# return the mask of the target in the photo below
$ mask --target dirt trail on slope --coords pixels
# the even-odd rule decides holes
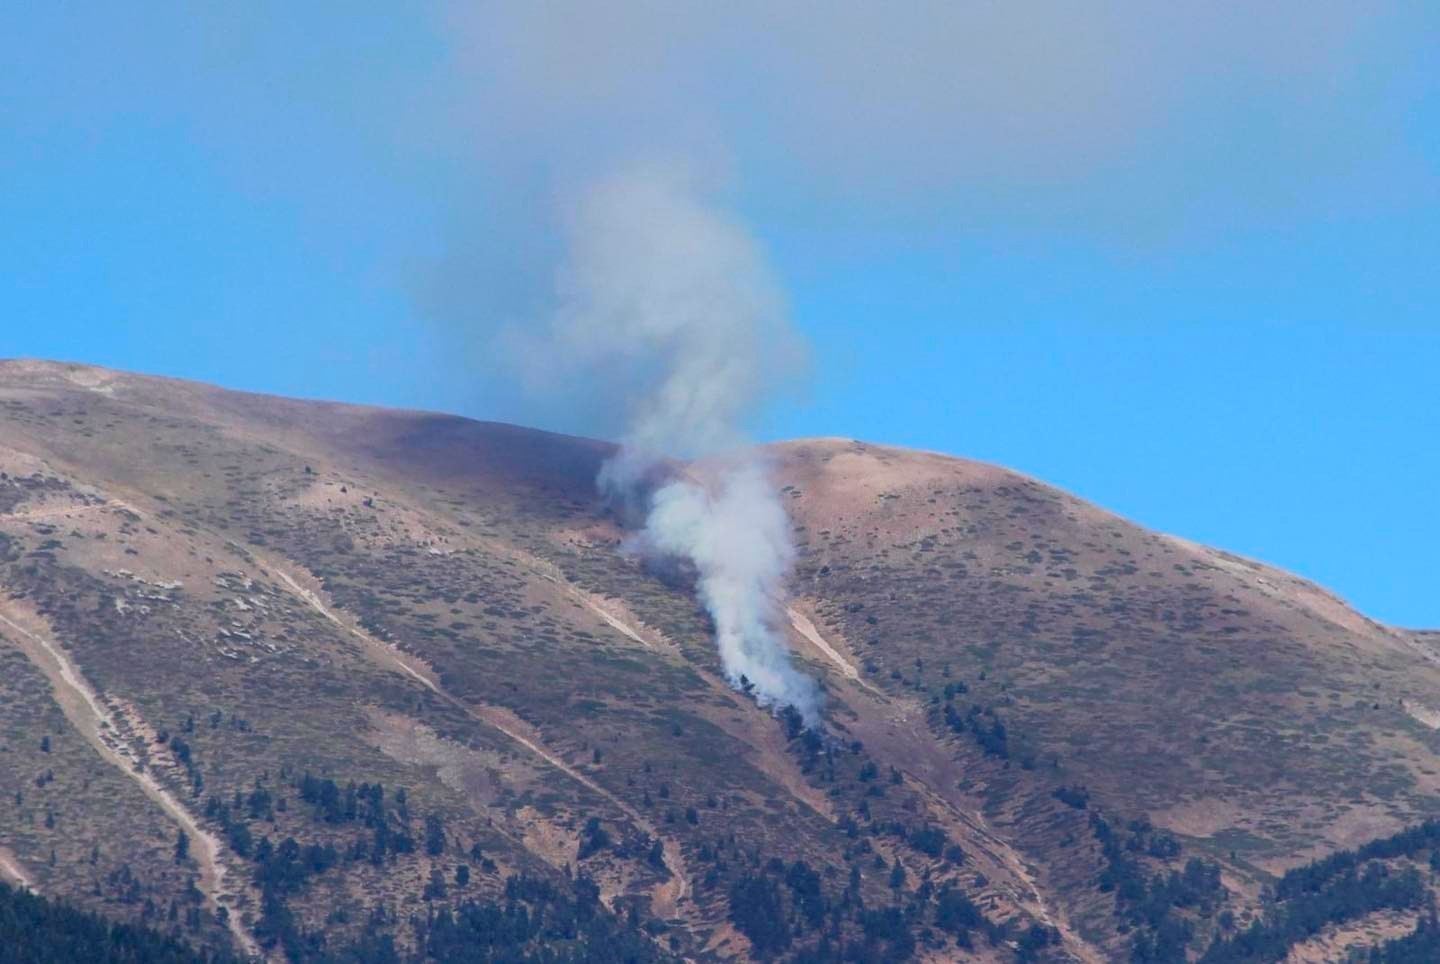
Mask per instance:
[[[0,516],[0,520],[26,522],[52,518],[59,516],[70,517],[98,511],[130,508],[123,503],[115,500],[97,503],[85,504],[70,504],[43,506],[6,513]]]
[[[0,878],[4,878],[21,887],[34,891],[35,889],[33,881],[17,858],[7,849],[0,847]]]
[[[514,562],[546,581],[557,586],[567,597],[577,602],[619,633],[648,650],[663,652],[672,656],[680,656],[680,647],[663,633],[640,625],[623,600],[605,597],[585,589],[570,580],[558,565],[524,549],[472,534],[465,534],[464,540],[474,546]]]
[[[307,588],[288,572],[268,561],[260,561],[257,557],[257,563],[278,578],[321,616],[360,641],[367,652],[381,657],[381,662],[393,669],[398,669],[453,705],[460,705],[449,694],[443,691],[433,670],[422,661],[405,653],[396,646],[383,642],[358,626],[352,624],[327,607],[317,591]]]
[[[526,551],[475,537],[468,537],[476,545],[515,561],[559,589],[567,597],[581,604],[615,630],[648,650],[681,662],[688,666],[718,693],[733,698],[737,692],[734,687],[705,669],[686,660],[680,646],[664,632],[647,625],[632,612],[624,600],[598,595],[571,582],[557,565]],[[777,746],[774,739],[747,723],[738,723],[727,714],[704,712],[705,716],[729,735],[751,748],[763,763],[761,770],[800,803],[828,821],[835,822],[833,806],[822,790],[806,782],[797,765],[784,751],[783,741]],[[798,621],[797,630],[811,634],[806,637],[840,666],[847,676],[883,700],[884,694],[865,683],[851,666],[821,638],[804,614],[790,610],[792,622]]]
[[[851,663],[821,635],[810,618],[793,606],[787,607],[786,612],[792,626],[798,634],[813,646],[831,662],[839,668],[844,676],[865,690],[873,696],[885,701],[889,699],[883,692],[864,679],[857,668]]]
[[[690,884],[685,874],[679,870],[683,865],[679,847],[674,841],[659,834],[655,826],[637,810],[546,749],[534,729],[509,709],[496,706],[483,706],[475,709],[472,713],[589,789],[608,800],[651,836],[661,840],[665,855],[665,861],[672,874],[671,880],[659,886],[652,895],[652,902],[658,914],[667,919],[675,917],[678,903],[690,893]]]
[[[866,745],[886,748],[886,758],[905,762],[896,765],[911,783],[922,791],[929,802],[967,829],[982,846],[989,859],[1009,873],[1022,890],[1011,898],[1061,934],[1066,950],[1088,964],[1100,964],[1107,959],[1071,928],[1063,913],[1047,905],[1034,875],[1018,851],[991,828],[983,813],[966,805],[966,801],[954,789],[959,766],[942,747],[934,741],[924,723],[924,708],[908,700],[897,701],[868,684],[857,675],[846,674],[860,697],[846,702],[857,718],[848,726]],[[788,612],[797,631],[820,650],[844,667],[848,665],[803,614],[789,608]]]
[[[184,805],[147,771],[134,751],[118,735],[119,731],[112,713],[81,674],[60,645],[4,614],[0,614],[0,628],[9,629],[16,637],[22,651],[52,683],[57,701],[70,722],[105,760],[137,783],[141,790],[182,828],[192,841],[191,853],[200,868],[200,888],[215,911],[225,906],[230,931],[244,952],[255,957],[262,957],[260,948],[241,924],[236,908],[230,906],[223,888],[226,869],[220,857],[221,845],[217,838],[204,829]]]
[[[661,651],[673,656],[680,655],[680,649],[675,643],[662,633],[635,626],[633,616],[622,601],[606,599],[584,590],[561,577],[557,581],[565,593],[578,601],[612,628],[651,651]]]
[[[455,697],[441,687],[433,670],[424,662],[381,640],[343,618],[327,606],[317,592],[302,585],[300,581],[270,560],[256,558],[257,563],[280,579],[319,614],[360,641],[367,652],[385,664],[410,676],[448,704],[469,716],[499,731],[575,781],[607,800],[646,832],[662,842],[666,866],[672,877],[652,891],[652,903],[657,913],[668,920],[676,916],[679,902],[690,894],[690,883],[683,869],[683,859],[678,843],[658,833],[657,828],[636,809],[546,749],[536,732],[510,710],[495,706],[477,706]]]
[[[1084,938],[1075,931],[1064,909],[1047,904],[1034,872],[1015,849],[991,830],[988,822],[979,811],[968,811],[958,802],[915,780],[914,775],[908,775],[932,806],[969,830],[980,842],[978,848],[989,858],[1010,873],[1024,890],[1012,895],[1012,899],[1031,913],[1042,923],[1059,931],[1064,947],[1079,960],[1088,964],[1103,964],[1106,959]]]

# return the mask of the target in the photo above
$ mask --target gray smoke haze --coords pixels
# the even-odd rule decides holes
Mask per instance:
[[[1215,164],[1217,148],[1265,153],[1283,140],[1282,158],[1310,147],[1307,134],[1336,123],[1335,110],[1344,110],[1347,123],[1365,124],[1360,102],[1335,102],[1332,93],[1363,81],[1355,73],[1378,40],[1405,27],[1397,11],[1344,0],[1320,5],[1292,0],[1159,5],[1133,0],[1091,5],[1055,0],[1018,4],[987,0],[879,4],[862,0],[706,3],[683,0],[557,0],[541,4],[455,4],[445,21],[455,67],[470,83],[467,104],[490,132],[521,133],[527,147],[561,173],[665,138],[711,137],[801,193],[842,195],[846,204],[918,200],[926,205],[956,189],[1021,185],[1045,191],[1099,175],[1133,179],[1135,163],[1156,152],[1175,156],[1178,167]],[[1258,115],[1284,118],[1278,129],[1248,125],[1238,145],[1212,120],[1239,99]],[[1187,118],[1204,136],[1176,127],[1179,118]]]
[[[813,715],[813,686],[790,668],[777,623],[791,549],[783,508],[766,483],[763,465],[742,455],[746,426],[794,377],[803,351],[788,323],[781,291],[734,198],[821,224],[833,209],[863,219],[1011,225],[1034,215],[1074,230],[1136,235],[1194,222],[1201,191],[1265,179],[1289,184],[1300,161],[1310,171],[1347,169],[1364,152],[1365,136],[1328,137],[1335,123],[1364,130],[1368,97],[1338,101],[1325,92],[1352,85],[1369,40],[1367,4],[1276,2],[1189,5],[965,2],[867,3],[860,0],[706,3],[683,0],[557,0],[540,4],[442,3],[443,55],[433,113],[416,117],[417,141],[448,124],[474,159],[474,195],[456,198],[449,248],[427,293],[428,313],[484,350],[491,374],[517,373],[529,402],[501,410],[535,424],[619,438],[624,448],[599,479],[610,493],[635,495],[637,479],[664,457],[708,457],[706,481],[675,481],[652,496],[641,545],[693,562],[730,680],[751,679],[762,703],[795,703]],[[1229,165],[1246,172],[1243,181],[1218,174]]]
[[[618,407],[625,420],[620,452],[605,465],[597,483],[607,495],[625,500],[646,499],[644,528],[634,543],[641,552],[685,560],[694,566],[701,600],[711,616],[725,676],[737,688],[748,683],[761,706],[795,706],[809,723],[818,718],[815,683],[793,668],[780,628],[784,582],[794,555],[788,518],[758,456],[745,446],[744,419],[798,370],[802,345],[785,317],[783,298],[759,247],[737,220],[716,206],[693,171],[679,163],[651,161],[599,179],[576,196],[564,219],[565,256],[556,273],[554,311],[538,325],[508,330],[504,342],[533,389],[577,380],[595,389],[594,403]],[[677,478],[649,494],[639,484],[649,471],[671,457],[708,456],[704,482]]]
[[[742,443],[744,420],[802,369],[803,345],[786,318],[783,296],[760,248],[736,218],[721,209],[701,176],[677,160],[640,162],[588,184],[563,213],[564,259],[556,271],[553,311],[540,324],[511,327],[503,341],[532,390],[546,393],[578,379],[588,387],[589,403],[607,406],[621,414],[625,463],[640,467],[666,456],[692,457],[728,450]],[[618,465],[610,479],[622,486],[630,481]]]
[[[1345,1],[1318,5],[1289,0],[1164,6],[1128,0],[1098,6],[1047,0],[1024,4],[930,0],[886,5],[858,0],[708,3],[686,0],[557,0],[537,4],[444,2],[432,7],[437,52],[422,98],[405,100],[404,135],[419,156],[459,165],[461,188],[448,190],[444,235],[418,294],[423,313],[473,371],[478,362],[489,377],[475,389],[485,410],[506,419],[613,438],[630,429],[613,378],[554,380],[541,391],[515,392],[515,367],[497,364],[491,347],[498,331],[532,328],[553,316],[556,266],[567,257],[577,210],[599,181],[679,157],[711,210],[755,209],[790,236],[943,238],[1087,237],[1118,247],[1269,217],[1287,218],[1302,195],[1340,204],[1360,193],[1304,190],[1370,166],[1390,120],[1375,113],[1374,64],[1398,58],[1419,30],[1397,9]],[[1406,197],[1408,179],[1390,176],[1365,187]],[[1415,93],[1396,91],[1394,112],[1401,116]]]

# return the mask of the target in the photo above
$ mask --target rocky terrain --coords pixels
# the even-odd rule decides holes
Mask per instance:
[[[770,445],[765,458],[786,502],[800,551],[787,606],[791,650],[825,690],[822,728],[762,709],[725,682],[689,572],[650,565],[625,549],[627,530],[593,485],[608,444],[448,416],[279,399],[62,363],[0,361],[0,853],[0,877],[79,908],[152,928],[203,952],[293,960],[1332,960],[1378,948],[1393,961],[1425,941],[1434,899],[1440,792],[1440,636],[1378,624],[1316,585],[1251,560],[1144,529],[1042,483],[999,467],[839,438]],[[706,465],[673,467],[703,480]]]

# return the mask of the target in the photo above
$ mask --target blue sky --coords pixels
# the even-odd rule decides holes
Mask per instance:
[[[847,435],[997,461],[1035,475],[1148,525],[1274,562],[1324,583],[1374,616],[1405,625],[1440,626],[1437,579],[1440,383],[1440,14],[1417,5],[1216,4],[1159,18],[1146,3],[1116,3],[1078,21],[1070,5],[922,5],[879,23],[867,5],[840,2],[822,20],[740,4],[723,15],[697,4],[555,5],[552,17],[497,5],[253,4],[223,12],[156,3],[141,13],[44,3],[6,12],[0,60],[0,355],[63,358],[279,393],[428,408],[581,432],[593,427],[583,413],[528,397],[491,362],[497,313],[515,310],[512,294],[553,269],[555,193],[619,156],[653,150],[701,152],[723,175],[725,202],[764,246],[811,352],[807,376],[755,421],[757,436]]]

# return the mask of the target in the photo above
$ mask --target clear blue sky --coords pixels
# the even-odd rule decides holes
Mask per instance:
[[[255,4],[219,13],[162,3],[122,14],[120,5],[31,4],[5,12],[0,48],[0,356],[58,357],[260,391],[419,407],[583,431],[584,420],[525,401],[485,363],[491,291],[545,260],[546,183],[583,175],[590,154],[632,151],[647,133],[718,146],[731,176],[728,200],[769,252],[812,353],[809,381],[754,426],[759,436],[846,435],[991,460],[1023,470],[1148,525],[1279,564],[1327,585],[1372,615],[1407,626],[1440,626],[1440,448],[1440,8],[1424,5],[1217,4],[1170,21],[1133,2],[1077,23],[1062,3],[959,21],[922,3],[908,20],[867,24],[864,5],[837,3],[834,23],[747,11],[722,19],[682,3],[586,23],[586,4],[544,23],[482,5]]]

